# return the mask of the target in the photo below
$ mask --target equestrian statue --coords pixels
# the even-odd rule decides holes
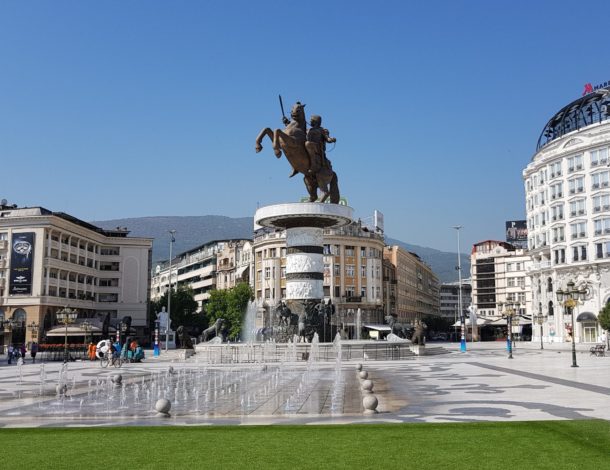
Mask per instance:
[[[305,105],[297,101],[290,112],[291,120],[283,115],[284,130],[278,129],[264,128],[257,137],[255,148],[257,153],[263,149],[262,140],[266,135],[272,142],[274,153],[277,158],[281,157],[283,152],[292,167],[291,177],[299,173],[304,174],[304,182],[309,195],[309,202],[318,202],[318,188],[321,192],[319,202],[325,202],[329,197],[331,203],[339,203],[340,197],[337,174],[333,171],[331,162],[326,158],[326,143],[332,143],[337,142],[335,138],[330,137],[328,130],[321,127],[322,120],[321,116],[311,115],[310,127],[308,131],[304,111]],[[284,115],[283,103],[280,95],[280,104]]]

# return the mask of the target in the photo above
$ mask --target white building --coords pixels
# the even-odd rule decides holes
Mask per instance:
[[[609,158],[610,136],[610,88],[601,88],[570,103],[552,117],[542,131],[535,154],[523,172],[525,187],[528,230],[528,244],[533,261],[529,274],[532,278],[534,311],[547,316],[543,326],[543,340],[548,341],[566,341],[571,321],[557,301],[555,293],[558,288],[564,289],[569,281],[588,290],[587,299],[575,309],[576,322],[575,335],[577,342],[595,342],[601,332],[596,319],[598,313],[610,298],[610,162]],[[539,327],[533,331],[540,338]]]
[[[518,304],[518,314],[522,316],[532,316],[532,304],[530,280],[528,276],[528,271],[531,265],[531,259],[526,250],[519,249],[504,241],[487,240],[473,245],[471,256],[471,267],[472,303],[476,310],[477,318],[491,320],[501,318],[502,310],[498,305],[510,303]]]
[[[98,326],[102,318],[119,319],[129,315],[138,335],[143,335],[147,320],[152,239],[129,237],[127,229],[105,230],[61,212],[53,212],[41,207],[21,208],[0,203],[0,320],[15,320],[14,328],[4,332],[4,343],[40,340],[57,323],[55,314],[65,306],[78,310],[80,320],[89,319],[91,324]]]

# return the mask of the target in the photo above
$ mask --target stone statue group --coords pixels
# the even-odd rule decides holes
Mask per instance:
[[[310,119],[310,126],[308,130],[304,110],[305,104],[298,102],[291,108],[290,119],[283,117],[284,129],[278,129],[264,128],[257,137],[255,149],[258,154],[262,149],[262,139],[267,136],[271,139],[275,155],[279,159],[283,152],[292,167],[291,177],[299,173],[304,174],[304,182],[309,195],[310,202],[318,201],[318,190],[320,190],[319,202],[325,202],[329,197],[331,203],[339,203],[340,197],[337,174],[333,171],[331,162],[326,156],[326,143],[336,143],[336,138],[330,137],[329,131],[321,126],[323,118],[313,114]]]
[[[389,315],[384,318],[391,329],[391,332],[401,338],[411,340],[413,344],[425,345],[425,330],[427,326],[424,322],[419,319],[415,321],[415,328],[410,328],[402,324],[397,322],[396,318],[392,315]]]

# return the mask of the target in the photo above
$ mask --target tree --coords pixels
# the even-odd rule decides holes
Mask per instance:
[[[228,290],[214,290],[210,291],[210,297],[206,305],[206,309],[208,320],[210,324],[214,323],[216,319],[221,318],[225,319],[225,326],[228,332],[229,338],[236,338],[240,335],[248,303],[252,298],[252,290],[248,283],[241,283]]]
[[[598,321],[601,327],[607,332],[606,337],[607,343],[610,343],[610,338],[608,338],[610,329],[610,303],[605,305],[605,307],[599,312],[598,317]]]
[[[172,329],[176,330],[178,326],[184,326],[189,330],[197,330],[197,335],[207,324],[204,313],[197,313],[198,303],[194,299],[194,294],[191,288],[180,287],[176,290],[172,290],[170,320],[171,318]],[[154,321],[156,317],[156,313],[161,311],[163,307],[167,307],[168,294],[166,293],[157,301],[150,302],[151,319],[154,326]]]

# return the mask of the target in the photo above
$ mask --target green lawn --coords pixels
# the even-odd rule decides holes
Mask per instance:
[[[560,421],[493,423],[346,425],[340,426],[264,426],[152,427],[8,429],[0,429],[0,467],[8,470],[23,469],[53,469],[57,468],[122,470],[143,468],[180,469],[214,468],[285,469],[348,468],[358,470],[363,468],[476,469],[610,469],[610,421]]]

